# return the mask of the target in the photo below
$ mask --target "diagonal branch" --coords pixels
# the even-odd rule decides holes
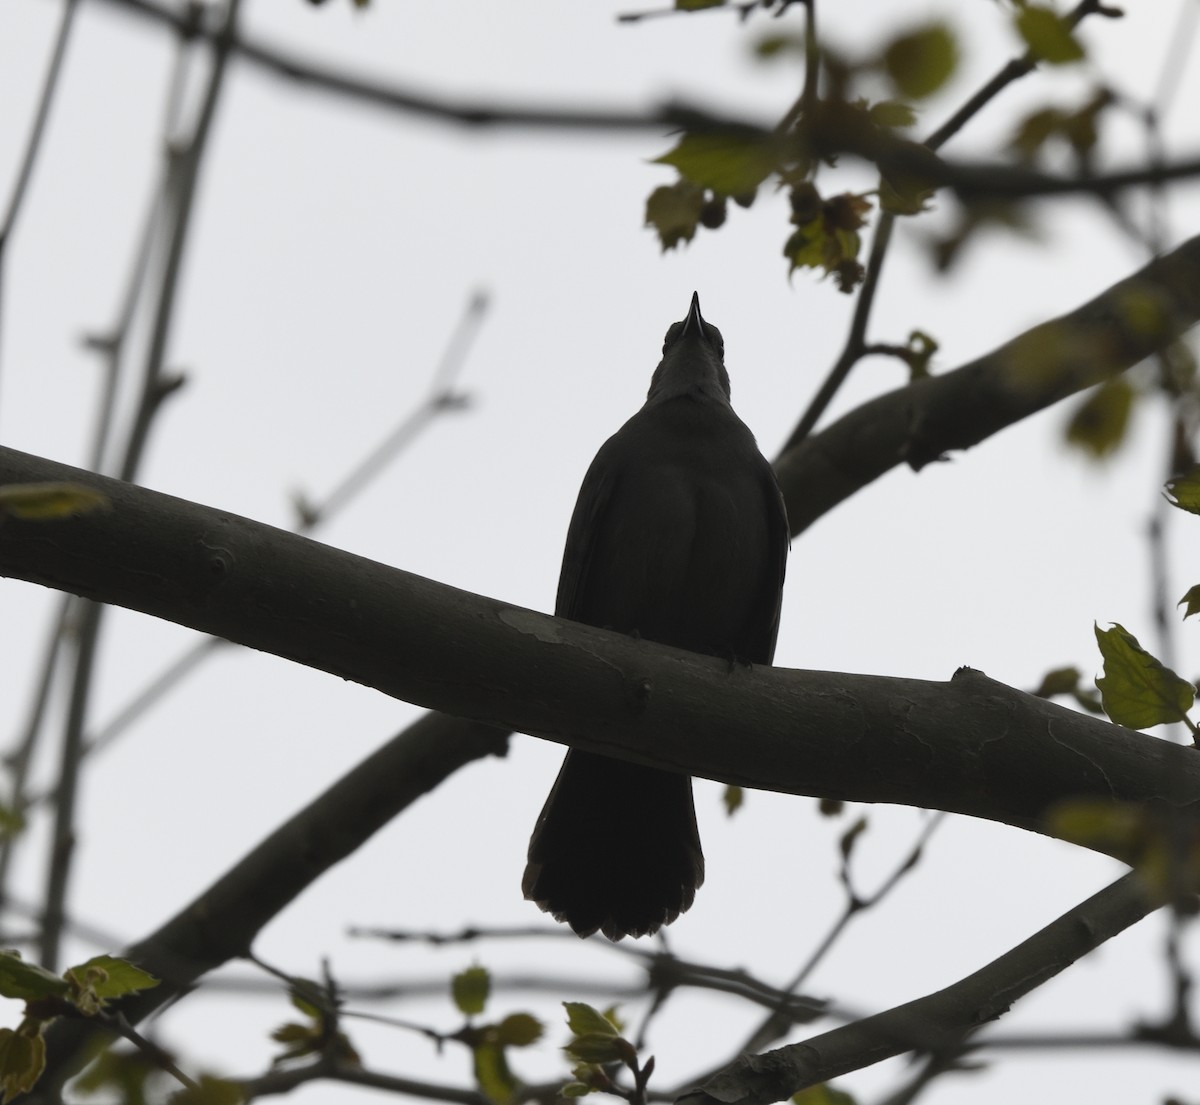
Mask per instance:
[[[133,1025],[167,1002],[182,996],[199,977],[229,960],[246,954],[260,930],[325,871],[353,852],[378,829],[460,767],[488,755],[503,755],[508,741],[505,731],[430,713],[393,738],[280,827],[170,921],[122,953],[162,980],[162,984],[119,1003],[120,1013]],[[47,1035],[48,1065],[35,1097],[48,1100],[91,1054],[88,1044],[98,1028],[83,1018],[55,1020]]]
[[[944,989],[885,1012],[761,1055],[744,1056],[719,1075],[677,1099],[683,1105],[761,1105],[784,1100],[799,1090],[902,1053],[914,1050],[953,1057],[975,1029],[1002,1016],[1016,1000],[1038,987],[1107,940],[1135,924],[1156,907],[1147,898],[1136,875],[1130,874],[1115,882],[979,970]]]
[[[966,449],[1066,397],[1121,373],[1170,344],[1200,318],[1200,237],[1195,237],[1070,313],[1035,327],[969,364],[938,376],[926,378],[867,402],[780,456],[774,464],[784,490],[792,533],[797,534],[842,501],[900,463],[919,468],[953,450]]]
[[[857,801],[900,803],[959,812],[1041,832],[1046,808],[1069,797],[1165,802],[1180,809],[1200,805],[1200,761],[1190,751],[1029,696],[964,668],[949,683],[763,667],[750,669],[559,619],[468,593],[261,524],[10,450],[0,450],[0,483],[72,479],[106,493],[113,509],[59,522],[6,519],[0,529],[0,573],[148,613],[368,685],[396,698],[574,746],[760,789]]]

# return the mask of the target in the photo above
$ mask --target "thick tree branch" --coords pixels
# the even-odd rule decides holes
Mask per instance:
[[[1010,425],[1070,395],[1127,370],[1169,344],[1200,319],[1200,235],[1066,315],[1041,324],[965,366],[894,390],[858,407],[816,435],[806,438],[775,461],[793,533],[800,533],[824,513],[898,464],[906,463],[917,469],[951,451],[972,447]]]
[[[10,450],[0,450],[0,483],[74,479],[105,492],[113,508],[71,520],[31,522],[8,517],[0,528],[0,573],[148,613],[368,685],[396,698],[567,744],[761,789],[858,801],[899,803],[963,813],[1042,832],[1046,808],[1066,798],[1085,796],[1140,801],[1160,798],[1178,809],[1200,804],[1200,762],[1192,751],[1044,702],[964,669],[948,683],[770,668],[747,668],[568,622],[447,587],[258,523]]]
[[[1156,907],[1145,895],[1137,876],[1129,874],[1080,904],[1016,947],[965,978],[940,991],[873,1016],[771,1052],[743,1057],[702,1087],[680,1096],[680,1105],[761,1105],[784,1100],[799,1090],[910,1050],[955,1055],[973,1031],[1006,1013],[1013,1002],[1038,987],[1113,936],[1127,929]]]

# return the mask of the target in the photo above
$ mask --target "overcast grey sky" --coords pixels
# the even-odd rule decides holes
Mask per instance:
[[[785,273],[786,197],[768,194],[686,248],[663,256],[641,220],[646,194],[673,174],[650,161],[671,144],[668,135],[476,131],[338,101],[234,62],[204,170],[169,361],[188,376],[157,424],[141,480],[149,486],[277,525],[292,525],[290,493],[324,494],[420,400],[470,295],[486,288],[492,304],[460,379],[471,409],[447,416],[318,535],[320,540],[457,586],[543,610],[551,609],[565,529],[580,480],[596,448],[640,405],[668,323],[682,317],[693,289],[725,336],[735,406],[770,457],[781,445],[842,345],[853,301],[807,272]],[[1060,445],[1065,410],[1056,408],[920,475],[898,470],[843,505],[793,544],[777,660],[780,665],[944,679],[964,663],[1021,688],[1060,664],[1098,669],[1092,622],[1119,621],[1153,646],[1144,534],[1164,473],[1163,411],[1146,407],[1118,459],[1094,468]],[[127,940],[149,932],[272,828],[416,715],[413,709],[316,671],[228,648],[96,760],[86,779],[72,914]],[[173,41],[164,29],[109,2],[83,3],[42,157],[6,264],[0,354],[0,427],[6,445],[81,464],[100,371],[79,337],[112,324],[157,171]],[[790,63],[755,64],[750,46],[765,32],[799,26],[799,8],[781,23],[718,13],[617,25],[629,3],[376,1],[363,13],[346,1],[257,0],[246,4],[245,32],[310,57],[466,101],[647,108],[671,96],[772,122],[794,98],[801,72]],[[506,760],[472,765],[322,880],[264,933],[258,952],[289,972],[315,974],[324,955],[345,981],[446,974],[471,962],[587,974],[629,969],[611,954],[576,945],[404,951],[346,938],[348,924],[417,928],[537,922],[519,887],[525,843],[562,751],[519,736]],[[1117,863],[1011,829],[959,819],[944,828],[910,882],[844,939],[809,988],[868,1013],[952,983],[1118,876]],[[900,226],[871,325],[872,339],[897,342],[918,327],[942,343],[934,371],[955,367],[1026,327],[1089,298],[1146,260],[1097,203],[1065,200],[1036,206],[1037,240],[983,233],[948,278],[931,271],[925,241],[953,218],[945,200],[922,222]],[[693,909],[669,931],[676,951],[784,981],[839,912],[835,840],[849,822],[819,819],[812,800],[755,793],[733,821],[725,819],[714,783],[696,789],[709,875]],[[1079,104],[1100,76],[1140,103],[1151,98],[1183,4],[1161,0],[1081,31],[1092,61],[1025,80],[978,117],[947,152],[990,157],[1034,104]],[[1196,1064],[1132,1050],[1109,1057],[1015,1055],[982,1074],[943,1079],[929,1103],[1053,1098],[1062,1105],[1195,1094]],[[1152,918],[1020,1005],[1005,1029],[1123,1029],[1166,1008],[1160,923]],[[931,129],[1018,48],[1001,5],[855,0],[821,8],[823,34],[849,51],[865,51],[914,19],[941,12],[963,31],[963,67],[945,91],[923,107],[920,131]],[[195,996],[166,1018],[164,1035],[222,1074],[251,1075],[269,1062],[268,1030],[289,1016],[284,1002]],[[5,0],[0,11],[0,198],[14,175],[60,9],[46,0]],[[194,638],[181,629],[118,610],[108,619],[95,718],[103,723]],[[730,1049],[755,1018],[710,998],[683,997],[663,1020],[653,1046],[663,1087]],[[54,595],[0,580],[11,740]],[[383,1069],[466,1083],[467,1058],[390,1029],[354,1026],[368,1060]],[[922,823],[915,811],[872,809],[861,857],[867,887],[903,856]],[[1196,154],[1200,61],[1190,62],[1163,129],[1169,152]],[[896,364],[865,360],[835,404],[835,414],[903,381]],[[1197,529],[1181,516],[1172,528],[1173,595],[1196,582]],[[1200,229],[1200,188],[1171,192],[1168,246]],[[894,1084],[906,1068],[894,1061],[844,1080],[868,1100]],[[1138,128],[1122,122],[1103,148],[1105,161],[1120,165],[1143,155]],[[555,1074],[558,1023],[543,1047],[516,1060],[529,1078]],[[1194,624],[1177,634],[1180,671],[1194,674],[1200,657]],[[34,847],[18,872],[27,898],[40,894],[42,858]],[[557,1000],[502,996],[498,1011],[532,1006],[557,1023]],[[448,1002],[398,1013],[451,1027]],[[308,1104],[345,1100],[345,1089],[319,1085],[300,1091]],[[849,166],[821,180],[870,188],[866,172]]]

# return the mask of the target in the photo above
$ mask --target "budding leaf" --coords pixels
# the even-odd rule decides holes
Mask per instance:
[[[957,43],[952,32],[944,23],[934,23],[894,38],[884,51],[882,60],[885,70],[899,92],[904,98],[921,99],[937,91],[949,78],[955,70],[958,59]]]
[[[1015,23],[1017,31],[1034,57],[1051,64],[1064,64],[1084,58],[1084,51],[1073,35],[1069,24],[1049,7],[1033,4],[1025,4],[1016,14]]]
[[[468,1016],[479,1014],[483,1012],[490,990],[490,975],[486,968],[479,966],[473,966],[455,975],[452,980],[452,997],[459,1011]]]
[[[614,1022],[588,1004],[580,1002],[564,1002],[563,1005],[567,1012],[568,1029],[577,1036],[593,1034],[615,1037],[619,1035],[619,1031]]]

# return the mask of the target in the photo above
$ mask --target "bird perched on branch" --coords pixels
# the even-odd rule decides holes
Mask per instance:
[[[732,661],[770,664],[774,654],[789,537],[784,504],[773,470],[757,448],[753,435],[732,409],[721,332],[702,318],[697,294],[685,319],[670,326],[645,404],[601,447],[584,479],[568,531],[555,609],[558,616]],[[569,750],[532,835],[523,882],[524,896],[584,937],[600,930],[612,940],[652,933],[690,907],[705,874],[689,776],[579,750]]]

